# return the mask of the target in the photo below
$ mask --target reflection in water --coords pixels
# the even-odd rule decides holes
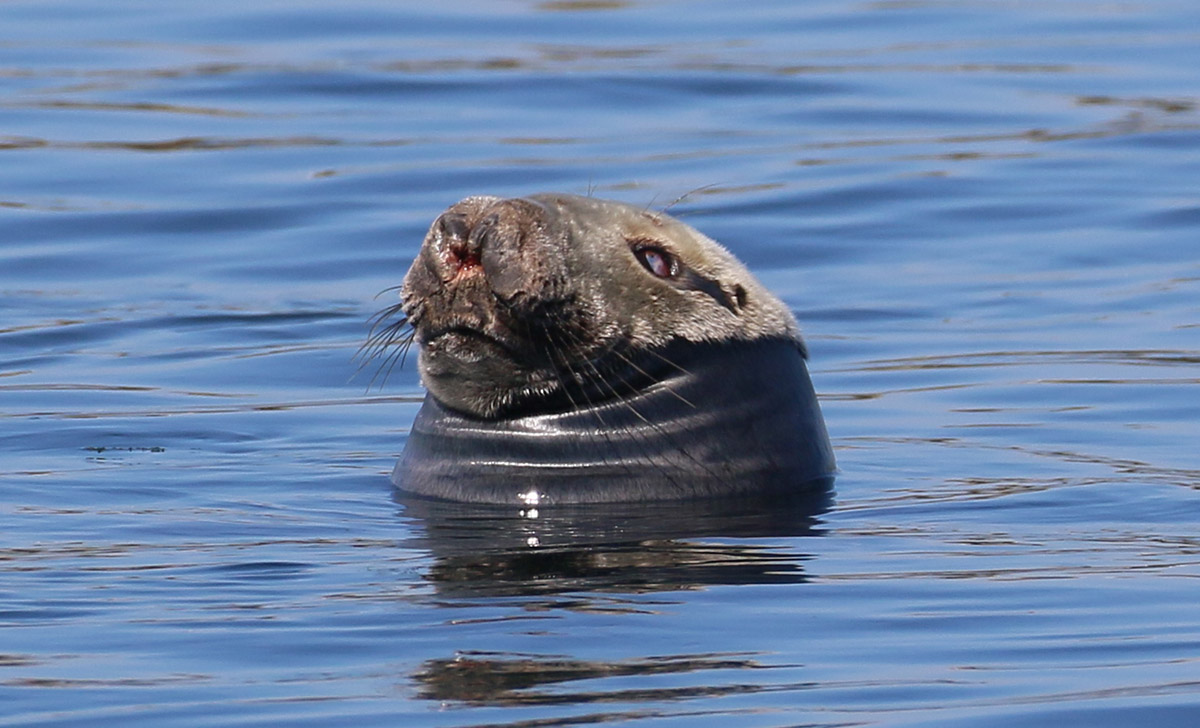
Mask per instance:
[[[434,555],[426,576],[442,598],[542,597],[535,603],[523,602],[522,607],[582,611],[644,612],[651,606],[617,598],[615,594],[686,591],[717,585],[804,583],[802,562],[810,558],[784,547],[745,540],[820,535],[816,518],[831,505],[831,479],[793,499],[616,504],[521,510],[410,499],[397,493],[418,534],[413,543]],[[564,692],[538,689],[575,680],[766,668],[745,654],[674,654],[610,661],[576,659],[563,655],[460,651],[450,658],[426,660],[413,675],[421,698],[491,706],[572,705],[620,702],[638,704],[763,691],[762,680],[716,679],[688,685]],[[577,600],[545,602],[546,596],[567,593],[589,595]],[[602,593],[614,598],[596,599]]]
[[[397,493],[406,515],[415,519],[413,545],[428,551],[435,559],[427,575],[441,596],[462,597],[540,595],[568,592],[652,592],[685,590],[721,584],[801,583],[805,579],[801,565],[806,556],[740,539],[820,535],[815,518],[829,507],[832,496],[831,479],[790,499],[645,503],[542,509],[467,505],[409,498]],[[721,539],[739,539],[730,544]]]
[[[642,703],[726,695],[764,689],[754,680],[748,685],[735,682],[702,686],[688,686],[565,693],[537,692],[538,687],[573,681],[632,676],[642,677],[665,674],[720,670],[762,669],[767,666],[737,654],[672,655],[615,661],[578,660],[552,655],[523,655],[507,653],[462,652],[450,659],[428,660],[413,677],[421,687],[419,697],[433,700],[449,700],[497,706],[562,704],[575,705],[600,702],[619,702]]]

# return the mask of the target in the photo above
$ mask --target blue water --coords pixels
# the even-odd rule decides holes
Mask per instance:
[[[757,726],[1195,726],[1200,717],[1200,5],[1187,0],[867,2],[533,2],[16,2],[0,4],[0,726]],[[800,512],[712,512],[702,507],[614,509],[581,522],[415,508],[396,499],[387,478],[422,396],[411,361],[378,387],[353,359],[381,290],[398,283],[431,220],[467,194],[517,195],[549,190],[593,194],[670,210],[730,247],[798,314],[840,468],[833,501]]]

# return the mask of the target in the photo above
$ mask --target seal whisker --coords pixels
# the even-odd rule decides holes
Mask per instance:
[[[679,452],[702,468],[710,475],[717,476],[707,465],[697,459],[669,432],[664,429],[661,424],[653,421],[647,417],[629,402],[627,396],[635,394],[640,390],[627,380],[619,380],[628,391],[624,393],[618,392],[613,384],[602,373],[591,358],[583,356],[582,361],[591,371],[596,381],[608,390],[612,397],[644,424],[669,441],[673,449]],[[668,482],[677,487],[680,485],[660,462],[653,457],[643,441],[633,437],[639,443],[648,462],[656,468]],[[650,377],[649,373],[637,366],[629,359],[616,350],[611,351],[615,355],[641,374]],[[685,403],[695,407],[687,400],[666,386],[667,391]],[[571,332],[564,328],[563,335],[572,336]],[[635,434],[631,428],[630,435]]]
[[[397,339],[381,344],[378,352],[384,351],[386,347],[393,343],[398,342],[394,349],[385,355],[375,373],[367,385],[368,390],[375,385],[376,381],[382,377],[378,384],[381,388],[398,362],[402,368],[408,351],[414,340],[414,336],[410,335],[402,339]],[[373,360],[380,354],[373,354],[371,358],[361,364],[355,375],[360,372]]]
[[[541,332],[544,336],[546,354],[551,363],[551,368],[554,375],[558,380],[563,392],[573,409],[580,409],[570,391],[571,387],[567,377],[564,372],[568,375],[574,374],[574,370],[570,365],[571,358],[564,353],[569,347],[562,346],[561,342],[555,340],[554,336],[548,329]],[[600,412],[596,409],[595,404],[588,395],[586,387],[580,387],[580,394],[585,401],[591,414],[599,421],[602,428],[601,433],[607,442],[607,432],[608,426]],[[565,329],[561,333],[569,335]]]
[[[719,187],[721,183],[713,183],[695,188],[679,196],[660,210],[659,213],[666,213],[679,204],[694,194]]]
[[[367,339],[368,344],[373,339],[380,326],[388,322],[388,320],[397,314],[403,314],[403,303],[396,303],[372,314],[367,320],[369,327]],[[402,317],[403,321],[407,324],[407,317]]]
[[[586,436],[594,441],[602,441],[605,446],[599,450],[600,463],[616,465],[630,477],[637,476],[633,465],[625,459],[619,459],[610,463],[609,456],[615,449],[610,426],[588,393],[587,387],[581,386],[578,391],[587,405],[586,409],[599,423],[599,428],[587,431]],[[545,331],[546,351],[552,362],[554,371],[573,410],[581,409],[570,392],[571,387],[567,380],[576,376],[587,377],[587,372],[578,372],[570,366],[571,358],[567,352],[572,348],[556,340],[549,330]],[[642,441],[632,436],[631,439],[641,450],[645,461],[662,471],[662,466],[653,459]],[[669,475],[663,471],[662,475],[674,484]],[[568,332],[563,328],[562,333],[569,337]],[[635,434],[630,430],[630,435]]]
[[[649,378],[651,375],[631,359],[619,351],[614,350],[613,354],[619,358],[640,374]],[[670,394],[683,403],[694,409],[698,409],[697,405],[681,395],[672,387],[669,384],[663,383],[663,388]],[[665,357],[655,352],[649,351],[663,361],[674,366],[682,372],[686,374],[689,373]]]
[[[373,300],[377,300],[381,296],[385,294],[390,292],[397,291],[403,288],[403,283],[397,285],[388,287],[383,289],[373,296]]]
[[[398,361],[402,367],[408,351],[415,339],[416,331],[411,325],[412,319],[404,314],[404,304],[400,302],[387,307],[371,316],[368,320],[370,326],[366,340],[358,349],[353,358],[361,362],[353,375],[356,376],[371,363],[382,357],[379,367],[368,383],[367,388],[371,388],[382,374],[381,388]],[[390,321],[397,314],[401,315],[399,319]]]
[[[406,359],[408,351],[414,340],[414,336],[411,335],[406,338],[402,339],[392,352],[385,357],[379,368],[368,384],[368,389],[372,386],[382,373],[383,377],[379,384],[380,387],[386,384],[387,379],[398,362],[402,368]]]
[[[355,353],[355,359],[364,359],[364,364],[367,363],[394,342],[401,339],[411,339],[415,334],[415,330],[411,328],[407,334],[400,334],[409,325],[407,318],[390,323],[382,329],[378,329],[378,322],[373,326],[366,340]]]
[[[585,364],[590,371],[578,371],[571,366],[572,358],[563,356],[562,369],[573,375],[591,379],[593,383],[605,386],[611,396],[645,422],[645,418],[627,403],[605,378],[590,357],[584,356],[576,357]],[[639,439],[633,429],[629,428],[630,439],[641,449],[645,462],[656,468],[672,485],[679,486],[659,461],[654,458],[643,440]],[[587,392],[587,387],[580,387],[580,393],[587,402],[589,411],[600,422],[601,428],[598,433],[607,445],[612,445],[612,439],[609,433],[610,428]],[[576,334],[572,333],[568,327],[562,326],[558,330],[561,335],[573,340],[580,354],[585,347]],[[558,350],[565,351],[573,348],[556,341],[551,333],[547,330],[546,335],[547,342]],[[632,467],[628,462],[620,461],[621,466],[627,473],[634,474]],[[573,407],[579,409],[568,391],[567,396]],[[556,374],[562,379],[558,363],[555,363]],[[601,453],[602,462],[606,462],[607,453]],[[588,433],[593,437],[597,433]]]
[[[654,357],[675,369],[682,374],[691,376],[692,372],[671,359],[652,348],[648,348],[643,352]]]
[[[368,334],[368,339],[383,324],[396,315],[400,314],[403,321],[407,323],[409,319],[404,314],[404,302],[397,302],[380,310],[368,318],[367,322],[370,326]]]

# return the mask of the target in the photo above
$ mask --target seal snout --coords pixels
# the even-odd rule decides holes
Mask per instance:
[[[441,266],[442,279],[448,282],[463,276],[480,273],[482,269],[480,254],[482,242],[479,236],[473,236],[470,224],[466,216],[460,213],[447,212],[438,218],[434,226],[435,232],[432,242]]]
[[[481,416],[492,417],[499,409],[548,386],[543,382],[556,380],[548,342],[548,327],[567,324],[568,314],[561,310],[557,281],[561,278],[563,268],[554,226],[543,206],[529,200],[474,196],[446,209],[431,225],[419,255],[407,274],[401,292],[403,306],[421,349],[419,363],[424,383],[445,405]],[[573,342],[587,338],[575,334]]]
[[[469,198],[445,211],[435,222],[426,239],[423,253],[429,272],[441,283],[437,286],[451,297],[470,291],[468,295],[479,300],[485,296],[505,306],[522,309],[536,301],[555,296],[562,265],[557,250],[559,233],[545,207],[527,199]]]

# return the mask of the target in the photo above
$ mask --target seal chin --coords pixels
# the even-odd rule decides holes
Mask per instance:
[[[492,418],[511,408],[522,399],[540,396],[552,388],[542,383],[544,379],[537,369],[522,365],[506,345],[480,332],[461,330],[453,330],[442,334],[422,345],[418,360],[421,376],[428,389],[446,406],[472,417]]]

